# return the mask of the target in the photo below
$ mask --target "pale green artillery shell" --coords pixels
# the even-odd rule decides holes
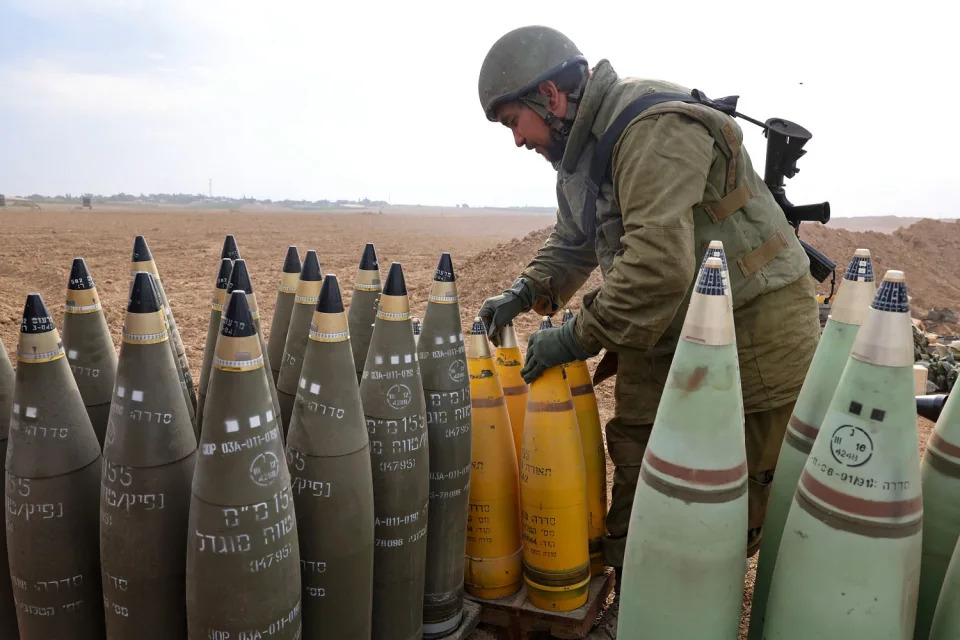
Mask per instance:
[[[118,357],[102,310],[89,313],[65,313],[63,319],[62,343],[73,375],[99,442],[102,447],[106,430],[110,404],[117,369]]]
[[[472,449],[471,408],[469,380],[458,304],[443,304],[428,302],[418,345],[418,353],[423,381],[429,439],[430,487],[424,605],[424,631],[427,636],[444,635],[458,626],[463,614],[464,561]]]
[[[665,387],[636,490],[626,546],[621,601],[630,605],[621,607],[617,638],[624,640],[647,638],[708,639],[736,637],[745,569],[748,506],[744,435],[736,345],[700,345],[680,340]],[[652,454],[678,468],[686,467],[689,477],[673,478],[679,471],[658,472],[648,466]],[[717,472],[727,476],[715,483],[700,483],[698,470]]]
[[[960,394],[951,394],[948,398],[928,444],[921,464],[921,475],[923,491],[923,544],[915,637],[924,638],[928,635],[945,575],[960,534],[960,502],[956,499],[960,492],[960,462],[956,445],[960,442]]]
[[[427,515],[429,495],[429,458],[423,389],[410,322],[377,319],[361,382],[361,397],[370,439],[375,511],[375,539],[373,625],[373,640],[410,640],[421,636],[427,536]]]
[[[274,383],[278,381],[285,344],[290,322],[292,310],[295,303],[295,293],[289,293],[278,290],[270,326],[271,331],[267,346],[266,353],[271,364],[270,368]]]
[[[161,640],[186,637],[185,577],[188,514],[190,502],[190,492],[196,457],[195,449],[185,458],[165,465],[142,468],[118,465],[105,460],[102,478],[100,540],[101,564],[106,625],[110,637]]]
[[[308,340],[288,436],[287,457],[297,515],[300,544],[304,639],[341,638],[345,640],[366,640],[370,638],[372,621],[374,525],[373,489],[368,436],[357,382],[353,374],[352,352],[349,341],[325,342]]]
[[[960,608],[957,604],[960,600],[960,556],[955,549],[948,566],[929,634],[929,640],[954,640],[960,636]],[[920,640],[927,636],[915,635],[915,639]]]
[[[952,475],[944,474],[928,462],[932,454],[928,452],[921,467],[921,474],[923,490],[924,516],[922,542],[922,550],[915,630],[915,638],[925,638],[929,633],[948,566],[960,533],[960,502],[956,499],[960,492],[960,467],[955,467]],[[959,601],[954,601],[953,606],[960,605]],[[952,463],[942,462],[948,466]]]
[[[914,626],[921,553],[921,532],[919,522],[905,506],[897,510],[903,514],[886,524],[875,524],[868,518],[845,514],[832,516],[797,490],[786,521],[770,589],[763,635],[765,640],[806,640],[819,637],[882,640],[900,640],[910,637]],[[868,500],[877,505],[919,495],[920,472],[917,457],[918,441],[911,367],[874,366],[850,357],[804,470],[820,484],[843,482],[858,500],[847,501],[855,506]],[[881,411],[882,421],[872,418]]]
[[[361,378],[370,344],[373,332],[373,326],[375,322],[378,303],[381,295],[380,291],[369,291],[354,289],[352,295],[348,312],[348,325],[355,366],[358,380]]]
[[[18,608],[18,626],[21,640],[84,640],[104,637],[104,618],[99,557],[97,505],[101,464],[99,456],[82,468],[55,477],[31,478],[6,474],[7,540],[11,579]]]
[[[782,444],[768,502],[758,560],[750,624],[749,640],[761,640],[769,591],[784,526],[794,494],[815,434],[810,429],[819,430],[830,404],[850,354],[859,326],[842,323],[828,319],[795,406],[787,434]]]

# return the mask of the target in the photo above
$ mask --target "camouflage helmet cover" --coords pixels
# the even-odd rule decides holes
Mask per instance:
[[[586,59],[572,41],[560,32],[546,26],[526,26],[511,31],[500,38],[491,48],[484,59],[480,72],[478,85],[480,102],[489,120],[496,121],[496,110],[503,103],[513,101],[532,91],[540,84],[566,68],[578,64],[586,66]]]

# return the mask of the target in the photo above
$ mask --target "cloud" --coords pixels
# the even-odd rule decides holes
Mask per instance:
[[[44,61],[40,61],[24,68],[0,68],[0,81],[8,90],[6,99],[8,107],[29,110],[40,110],[48,113],[83,112],[102,116],[115,114],[152,116],[158,113],[187,110],[200,102],[211,99],[206,74],[199,68],[186,75],[177,70],[159,68],[150,74],[130,75],[77,71]]]
[[[810,0],[801,11],[759,0],[745,0],[735,7],[710,1],[680,5],[596,1],[585,15],[582,2],[557,1],[546,15],[541,2],[516,2],[505,12],[487,4],[459,5],[437,2],[320,3],[289,0],[164,0],[8,0],[0,9],[0,20],[17,43],[0,44],[1,115],[20,143],[38,150],[27,159],[0,158],[0,172],[11,191],[121,191],[195,190],[211,176],[221,192],[272,197],[390,197],[397,202],[553,205],[555,176],[547,163],[528,151],[515,149],[507,130],[484,120],[477,97],[477,72],[488,49],[505,31],[524,24],[548,23],[571,36],[593,64],[607,57],[621,75],[664,79],[703,89],[710,95],[740,94],[742,111],[761,120],[774,116],[792,119],[814,132],[798,176],[787,183],[791,200],[799,203],[830,200],[836,215],[951,211],[941,185],[952,183],[952,150],[960,144],[955,128],[945,126],[935,113],[960,97],[946,63],[953,54],[949,20],[933,20],[922,2],[894,14],[860,2],[842,3]],[[754,126],[742,123],[756,168],[762,171],[765,141]],[[76,161],[81,153],[97,153],[96,161]]]

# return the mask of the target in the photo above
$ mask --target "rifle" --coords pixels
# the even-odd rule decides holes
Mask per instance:
[[[594,197],[587,197],[584,203],[583,218],[590,225],[595,221],[596,197],[605,176],[609,174],[613,150],[620,136],[630,123],[647,109],[661,103],[673,101],[702,104],[732,116],[742,118],[762,128],[767,139],[767,151],[764,181],[799,239],[799,226],[802,221],[815,221],[826,224],[830,217],[830,207],[828,202],[808,205],[794,205],[785,196],[784,179],[793,177],[798,171],[796,161],[807,152],[801,148],[813,136],[806,128],[786,120],[774,117],[763,123],[737,111],[738,95],[712,100],[696,88],[688,95],[670,92],[655,92],[641,96],[628,105],[601,136],[594,150],[585,186]],[[836,263],[824,254],[804,241],[799,240],[809,259],[811,275],[821,283],[831,275],[831,291],[827,301],[834,295]]]
[[[799,171],[795,163],[807,152],[802,147],[813,135],[801,125],[779,118],[772,118],[762,123],[740,113],[734,114],[763,128],[767,143],[764,181],[799,238],[800,222],[811,221],[826,224],[830,218],[830,206],[828,202],[805,205],[795,205],[787,199],[783,179],[794,177]],[[817,249],[800,239],[802,245],[809,259],[811,275],[820,282],[824,282],[827,276],[831,276],[831,291],[828,300],[833,297],[835,285],[835,273],[836,263]]]

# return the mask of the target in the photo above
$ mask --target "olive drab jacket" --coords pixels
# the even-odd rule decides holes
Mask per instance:
[[[734,119],[705,105],[667,102],[648,109],[627,126],[614,149],[610,174],[600,186],[594,225],[582,221],[583,202],[593,196],[585,187],[593,149],[604,131],[630,102],[651,91],[690,92],[686,89],[666,82],[618,78],[610,63],[603,60],[592,70],[562,160],[557,163],[557,224],[543,247],[522,274],[536,288],[535,311],[551,314],[566,304],[598,264],[605,278],[602,287],[585,295],[576,326],[578,339],[590,352],[604,349],[618,354],[617,414],[631,422],[652,423],[688,305],[696,271],[711,240],[722,240],[729,265],[745,412],[769,410],[796,399],[819,337],[818,313],[807,256],[777,203],[756,172],[742,143],[742,131]]]

